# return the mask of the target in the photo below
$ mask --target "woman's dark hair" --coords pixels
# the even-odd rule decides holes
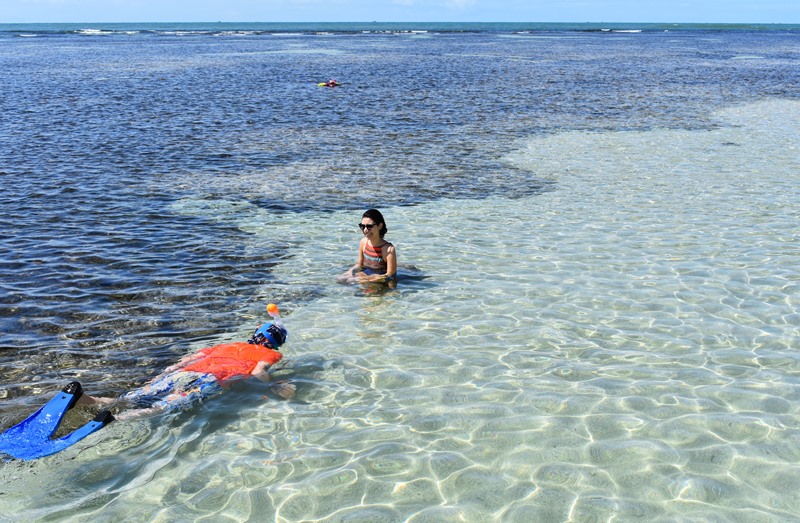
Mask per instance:
[[[371,219],[374,223],[379,224],[383,224],[379,232],[382,239],[388,231],[387,227],[381,212],[376,209],[368,209],[362,216],[362,218],[367,218]]]

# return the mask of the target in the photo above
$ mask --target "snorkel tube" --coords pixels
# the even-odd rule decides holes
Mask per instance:
[[[267,312],[273,319],[273,323],[278,327],[284,330],[286,330],[283,323],[281,318],[279,309],[277,305],[273,303],[269,303],[266,308]]]

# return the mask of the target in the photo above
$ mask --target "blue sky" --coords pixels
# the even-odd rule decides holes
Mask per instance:
[[[425,21],[435,22],[454,21],[563,22],[687,22],[710,23],[800,23],[800,0],[0,0],[0,23],[65,22],[297,22],[380,21],[384,22]]]

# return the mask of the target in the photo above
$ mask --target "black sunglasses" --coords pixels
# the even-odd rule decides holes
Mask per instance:
[[[371,224],[365,224],[361,223],[357,225],[359,226],[359,227],[362,231],[366,229],[366,230],[370,230],[378,224],[373,223]]]

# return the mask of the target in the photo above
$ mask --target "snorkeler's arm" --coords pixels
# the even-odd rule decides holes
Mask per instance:
[[[268,372],[270,366],[267,362],[261,361],[256,366],[250,374],[263,382],[270,383],[270,387],[273,392],[285,399],[290,399],[294,398],[296,391],[296,385],[282,381],[272,382],[271,377]]]
[[[259,361],[251,372],[252,376],[262,381],[266,382],[270,382],[271,378],[268,371],[270,364],[264,361]]]
[[[205,354],[201,351],[185,356],[175,364],[167,368],[162,372],[166,373],[173,372],[178,370],[184,367],[190,363],[195,361],[203,356]]]

